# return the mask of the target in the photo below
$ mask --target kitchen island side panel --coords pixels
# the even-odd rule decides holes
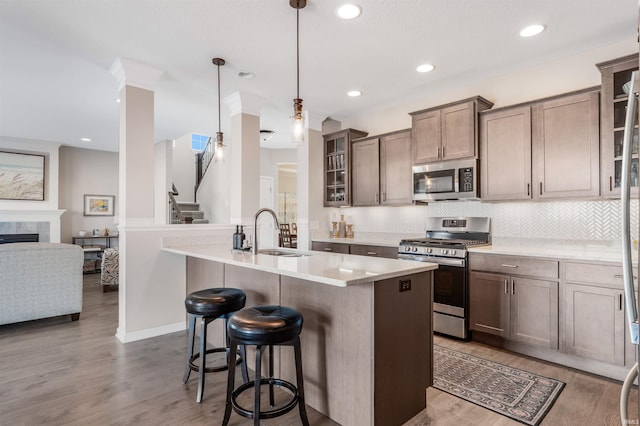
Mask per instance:
[[[373,307],[374,283],[361,284],[342,288],[289,277],[281,276],[281,304],[299,310],[305,319],[301,335],[305,396],[309,405],[342,425],[358,425],[369,426],[374,424],[373,416],[374,350],[373,332],[374,316]],[[293,355],[283,350],[281,354],[283,377],[287,380],[295,382]]]
[[[432,385],[433,358],[432,331],[432,271],[378,281],[374,286],[374,374],[375,380],[374,387],[375,425],[402,425],[427,407],[426,388]]]

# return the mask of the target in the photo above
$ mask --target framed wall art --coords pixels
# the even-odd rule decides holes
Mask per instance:
[[[115,196],[111,195],[92,195],[84,194],[84,216],[114,216],[114,208]]]
[[[5,200],[25,200],[44,201],[45,167],[45,159],[44,155],[29,154],[9,152],[0,152],[0,199]]]

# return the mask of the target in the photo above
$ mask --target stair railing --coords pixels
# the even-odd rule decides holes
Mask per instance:
[[[210,164],[214,157],[215,152],[211,137],[209,137],[206,145],[202,151],[196,154],[196,174],[194,194],[194,199],[195,201],[198,188]]]
[[[177,188],[173,184],[173,190],[168,192],[169,196],[169,223],[172,224],[178,223],[182,223],[180,211],[180,206],[173,195],[178,193],[175,188]]]

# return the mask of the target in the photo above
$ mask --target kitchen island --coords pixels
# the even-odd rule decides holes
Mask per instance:
[[[304,317],[302,343],[305,396],[307,404],[342,425],[401,425],[426,407],[426,388],[432,385],[432,271],[438,267],[434,264],[331,253],[290,251],[284,256],[232,251],[224,245],[191,245],[175,243],[166,246],[161,250],[185,256],[187,266],[187,292],[210,287],[233,287],[243,289],[247,295],[247,306],[272,304],[289,306],[300,311]],[[295,381],[293,352],[289,347],[275,348],[276,374],[289,381]],[[216,344],[223,342],[219,329]]]

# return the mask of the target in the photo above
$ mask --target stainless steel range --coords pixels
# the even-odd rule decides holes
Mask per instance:
[[[434,273],[434,315],[433,319],[435,332],[465,339],[469,339],[468,312],[468,257],[467,247],[487,245],[491,245],[490,218],[478,217],[429,217],[427,221],[426,238],[401,240],[397,258],[436,263],[440,266]]]

